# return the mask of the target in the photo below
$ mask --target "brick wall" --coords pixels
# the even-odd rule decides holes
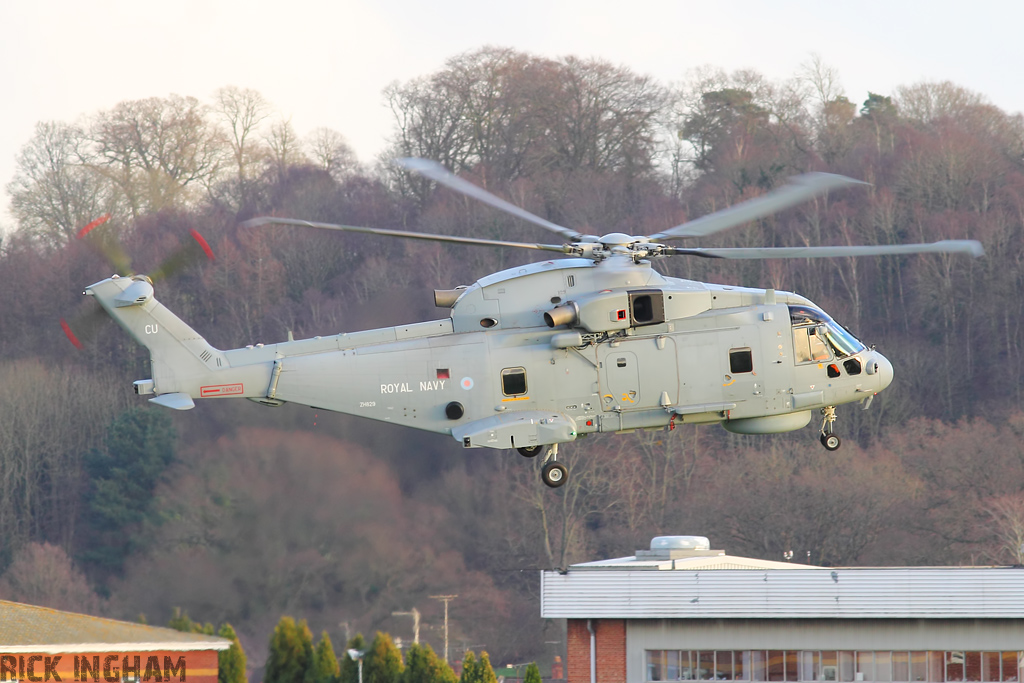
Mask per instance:
[[[596,683],[624,683],[626,676],[626,646],[625,621],[618,619],[595,619],[591,622],[596,634]],[[590,633],[587,628],[587,621],[580,619],[569,619],[567,625],[568,683],[590,683]]]

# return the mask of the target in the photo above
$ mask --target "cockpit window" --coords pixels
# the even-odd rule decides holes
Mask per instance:
[[[794,349],[796,362],[819,362],[830,359],[833,351],[837,357],[844,358],[858,353],[866,348],[859,340],[819,309],[802,305],[789,305],[791,322],[794,328]]]
[[[795,363],[822,362],[831,359],[832,355],[824,335],[820,333],[821,327],[817,325],[810,325],[793,328]]]
[[[791,322],[794,326],[804,324],[823,323],[831,320],[824,312],[808,306],[796,305],[790,305],[789,307]]]
[[[826,335],[828,340],[840,358],[853,355],[862,351],[867,347],[842,327],[833,321],[828,324],[828,329]]]

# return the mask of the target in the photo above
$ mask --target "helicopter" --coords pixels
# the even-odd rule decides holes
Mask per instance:
[[[817,411],[821,418],[820,442],[830,452],[841,446],[835,427],[837,405],[857,403],[866,408],[894,379],[891,361],[863,343],[814,303],[793,292],[712,284],[664,276],[651,266],[655,259],[673,256],[732,259],[808,258],[954,252],[982,256],[979,241],[949,240],[923,244],[754,248],[705,248],[674,246],[669,241],[706,236],[762,218],[825,193],[868,184],[828,172],[798,175],[768,193],[652,235],[586,234],[545,220],[459,177],[432,160],[398,159],[403,168],[561,236],[561,244],[514,242],[325,223],[278,217],[257,217],[242,224],[248,230],[271,223],[469,245],[524,248],[562,255],[486,275],[471,285],[434,291],[435,304],[451,312],[438,320],[310,338],[219,350],[157,301],[150,277],[113,275],[85,289],[150,354],[152,377],[134,382],[134,391],[158,405],[183,411],[195,407],[194,399],[246,398],[269,407],[295,403],[449,435],[466,448],[514,449],[527,458],[546,452],[540,478],[552,489],[565,483],[569,472],[558,460],[558,446],[592,433],[671,428],[680,423],[717,423],[739,434],[768,434],[802,429]]]

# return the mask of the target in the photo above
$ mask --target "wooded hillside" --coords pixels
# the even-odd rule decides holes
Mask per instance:
[[[559,632],[539,619],[537,570],[644,549],[655,534],[701,534],[731,553],[832,565],[1021,562],[1024,539],[1024,118],[992,107],[983,95],[949,83],[912,83],[891,93],[843,93],[835,72],[817,61],[788,82],[771,82],[754,72],[697,71],[683,84],[657,83],[624,67],[576,57],[550,60],[507,49],[487,48],[453,57],[442,70],[392,87],[384,94],[395,122],[389,149],[379,160],[359,162],[338,132],[323,129],[302,140],[258,93],[227,86],[207,102],[180,94],[122,103],[74,122],[40,122],[9,186],[17,228],[3,238],[0,272],[0,596],[164,623],[178,606],[200,621],[232,622],[256,666],[265,658],[266,636],[286,613],[345,643],[345,630],[412,635],[408,618],[390,615],[416,606],[424,615],[424,639],[440,651],[442,605],[431,595],[459,594],[450,605],[453,650],[486,648],[497,661],[547,660]],[[431,289],[454,287],[531,258],[528,252],[434,245],[298,229],[240,229],[239,222],[262,213],[336,223],[512,240],[550,241],[550,235],[396,169],[390,157],[427,157],[542,217],[588,231],[649,234],[767,191],[797,173],[828,170],[872,183],[705,240],[700,246],[879,244],[971,238],[985,245],[984,259],[940,255],[782,262],[665,258],[655,266],[671,276],[795,291],[813,300],[893,361],[896,381],[867,410],[840,408],[843,449],[830,455],[817,442],[814,425],[791,435],[742,438],[714,426],[585,439],[561,450],[573,476],[561,490],[543,488],[533,464],[512,453],[463,449],[451,439],[292,406],[272,410],[246,401],[206,402],[183,414],[162,411],[131,395],[131,381],[149,376],[143,352],[112,324],[99,325],[79,351],[67,341],[58,320],[79,321],[83,287],[110,274],[112,266],[76,232],[103,213],[113,217],[94,233],[121,246],[134,272],[150,272],[198,230],[215,250],[216,261],[194,260],[157,285],[159,299],[220,348],[435,319]]]

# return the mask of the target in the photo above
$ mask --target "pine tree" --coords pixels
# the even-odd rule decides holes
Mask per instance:
[[[463,661],[461,675],[459,679],[459,683],[479,683],[477,671],[477,664],[475,654],[471,651],[467,651]]]
[[[523,683],[542,683],[542,679],[537,662],[532,662],[526,667]]]
[[[337,683],[341,670],[329,636],[325,630],[314,651],[311,676],[307,677],[312,683]]]
[[[398,683],[403,669],[401,654],[389,635],[378,631],[364,659],[363,678],[363,683]]]
[[[224,623],[219,630],[217,635],[233,642],[227,650],[218,652],[218,683],[247,683],[246,668],[247,660],[244,651],[232,626],[228,623]]]
[[[476,665],[476,683],[497,683],[497,678],[489,659],[488,653],[483,651]]]
[[[405,668],[402,674],[401,683],[456,683],[458,679],[448,664],[440,659],[429,645],[413,644],[407,652],[405,659]]]
[[[172,614],[172,617],[168,623],[168,627],[182,632],[191,633],[203,633],[203,628],[201,624],[192,620],[186,612],[182,611],[180,607],[175,607]]]
[[[159,411],[133,407],[116,418],[108,428],[104,448],[92,450],[84,456],[84,463],[91,485],[83,518],[90,539],[87,550],[82,553],[81,559],[105,569],[121,571],[123,560],[137,548],[140,538],[137,528],[153,518],[153,491],[164,472],[174,459],[176,434],[170,418]]]
[[[312,635],[304,620],[296,623],[292,617],[282,616],[271,637],[270,646],[263,679],[264,683],[305,683],[307,674],[313,659]]]

